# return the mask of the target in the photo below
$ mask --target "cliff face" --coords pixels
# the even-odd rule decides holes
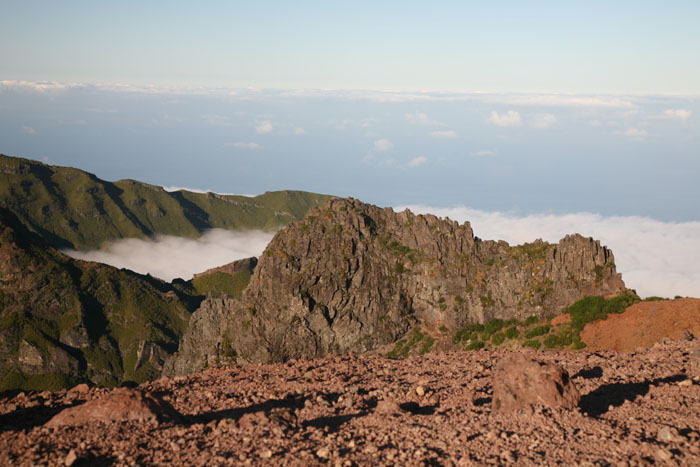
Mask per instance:
[[[556,245],[539,241],[513,247],[504,242],[484,241],[474,237],[470,226],[426,215],[414,215],[407,211],[399,213],[347,199],[331,199],[323,207],[311,209],[303,220],[291,224],[275,236],[261,257],[248,286],[238,299],[207,299],[195,313],[176,357],[167,364],[165,374],[184,374],[215,362],[232,361],[271,362],[350,351],[364,352],[395,341],[418,323],[443,325],[454,331],[467,324],[497,318],[521,318],[558,312],[583,296],[616,294],[626,289],[615,267],[612,252],[592,239],[576,235],[567,236]]]

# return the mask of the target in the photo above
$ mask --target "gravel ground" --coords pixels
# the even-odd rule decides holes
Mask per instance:
[[[544,465],[700,465],[700,346],[698,341],[668,341],[635,353],[530,351],[530,356],[565,367],[583,397],[575,410],[544,408],[512,414],[496,414],[491,411],[492,371],[508,350],[436,353],[406,359],[348,355],[270,365],[247,365],[212,368],[192,376],[158,380],[139,387],[170,403],[183,416],[184,422],[96,422],[80,426],[46,427],[45,423],[63,409],[102,397],[109,391],[97,388],[70,391],[14,394],[0,398],[0,465],[248,465],[474,465],[493,464]]]

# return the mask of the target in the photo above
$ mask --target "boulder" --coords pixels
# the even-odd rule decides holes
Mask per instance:
[[[504,358],[497,366],[493,375],[493,385],[492,408],[494,412],[506,413],[523,410],[531,411],[535,405],[556,408],[573,409],[578,406],[580,399],[580,394],[566,371],[559,365],[540,362],[521,353],[515,353],[511,356]]]
[[[89,401],[84,404],[63,410],[46,423],[46,427],[72,426],[98,422],[147,421],[166,422],[179,422],[181,418],[178,412],[168,403],[150,393],[130,388],[119,388],[110,392],[101,398]]]

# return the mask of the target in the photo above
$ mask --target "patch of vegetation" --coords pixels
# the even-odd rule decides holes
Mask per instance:
[[[493,335],[491,340],[493,344],[497,346],[502,344],[505,340],[505,336],[504,333],[498,332]]]
[[[418,353],[422,355],[428,352],[432,347],[436,340],[436,339],[426,334],[423,334],[417,326],[411,332],[408,337],[400,340],[396,342],[393,349],[386,355],[393,358],[398,357],[406,357],[414,348],[418,347]]]
[[[465,350],[469,351],[474,350],[479,350],[485,347],[485,343],[481,341],[477,340],[475,340],[471,342],[465,347]]]
[[[670,299],[656,296],[649,296],[651,297],[644,298],[642,301],[646,302],[663,301],[669,300]]]
[[[457,344],[464,341],[471,339],[474,332],[478,337],[478,333],[484,331],[485,328],[483,324],[475,323],[459,330],[455,334],[452,339],[454,344]]]
[[[544,324],[546,325],[537,326],[525,332],[525,338],[527,339],[531,339],[535,337],[541,336],[548,333],[551,329],[551,326],[548,324]]]
[[[555,334],[549,334],[544,338],[543,343],[546,349],[547,348],[553,348],[560,347],[562,344],[561,340],[559,336]]]
[[[486,323],[484,327],[484,331],[487,335],[491,335],[499,331],[503,328],[504,324],[503,320],[499,319],[492,319]]]
[[[491,308],[495,306],[495,300],[493,299],[491,291],[490,290],[486,296],[480,296],[480,300],[481,302],[482,308],[487,309]]]
[[[523,342],[523,346],[530,347],[535,349],[539,349],[541,347],[541,343],[539,340],[531,339]]]
[[[576,302],[564,310],[564,313],[568,313],[571,317],[570,326],[577,331],[581,332],[587,323],[606,318],[611,313],[618,314],[623,312],[631,305],[640,301],[639,297],[635,294],[629,293],[625,293],[609,299],[593,296],[584,298]]]
[[[242,270],[232,275],[224,272],[216,272],[199,276],[193,279],[192,283],[197,293],[201,295],[205,295],[218,296],[223,294],[234,297],[238,297],[249,283],[252,275],[249,270]]]
[[[537,316],[533,315],[527,318],[523,324],[525,325],[523,326],[530,326],[538,322],[539,320],[539,318]]]
[[[507,339],[515,339],[517,338],[521,335],[516,327],[510,327],[505,330],[504,335]]]

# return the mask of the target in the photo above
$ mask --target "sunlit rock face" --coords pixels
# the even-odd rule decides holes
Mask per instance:
[[[484,322],[493,318],[520,318],[557,312],[586,295],[611,295],[627,290],[616,269],[612,252],[593,239],[571,234],[555,245],[539,241],[518,246],[475,238],[468,222],[463,224],[429,215],[413,215],[409,210],[397,213],[388,208],[383,209],[351,199],[331,199],[324,206],[311,209],[306,217],[277,233],[262,255],[248,286],[238,299],[208,299],[194,315],[177,357],[166,366],[166,373],[187,373],[215,362],[230,361],[269,362],[352,351],[365,352],[395,341],[419,323],[456,329],[469,323]]]

